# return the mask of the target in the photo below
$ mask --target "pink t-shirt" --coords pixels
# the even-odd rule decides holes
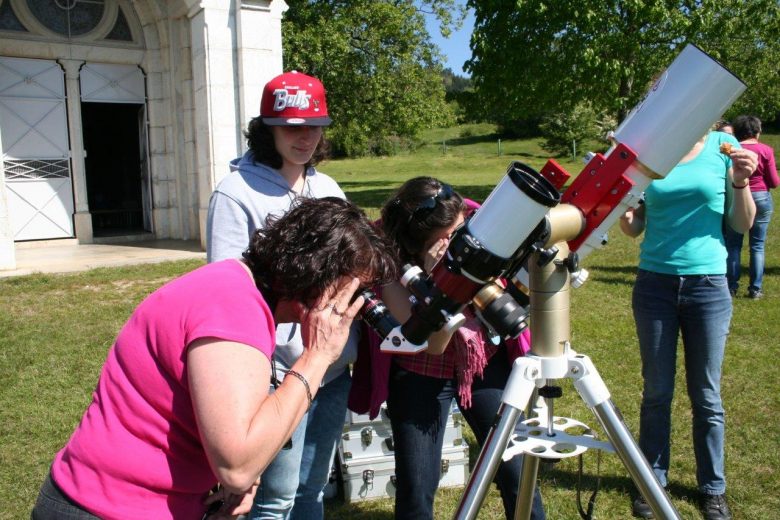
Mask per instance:
[[[91,403],[68,443],[56,456],[52,468],[53,479],[66,495],[92,513],[103,518],[195,519],[201,517],[206,509],[201,502],[217,481],[207,460],[195,420],[188,383],[186,364],[187,347],[197,338],[212,337],[243,343],[259,350],[270,358],[276,343],[272,313],[249,275],[236,259],[209,264],[170,282],[153,293],[140,304],[120,332],[106,360]]]
[[[750,188],[752,192],[766,191],[776,188],[780,183],[780,179],[777,172],[774,151],[771,147],[763,143],[740,143],[743,148],[753,151],[758,155],[758,165],[756,170],[749,179]]]

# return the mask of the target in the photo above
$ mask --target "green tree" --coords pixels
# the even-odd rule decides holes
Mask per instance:
[[[470,78],[455,74],[449,67],[443,70],[442,76],[446,94],[445,97],[455,115],[456,122],[461,124],[471,122],[482,122],[481,114],[477,111],[469,110],[473,103],[473,90]]]
[[[575,105],[572,109],[565,112],[553,114],[545,117],[540,125],[540,129],[545,139],[541,146],[547,151],[562,156],[569,153],[576,157],[577,146],[586,142],[599,141],[604,143],[608,131],[616,127],[617,121],[602,111],[597,111],[588,102],[582,102]]]
[[[445,90],[447,94],[463,92],[471,88],[471,82],[470,78],[456,74],[449,68],[445,68],[442,73]]]
[[[335,122],[327,132],[336,153],[349,155],[390,154],[398,147],[413,140],[421,129],[453,123],[454,115],[446,102],[439,54],[426,29],[425,15],[436,16],[440,21],[443,35],[463,19],[452,0],[436,0],[424,2],[409,0],[380,1],[370,0],[288,0],[289,9],[285,14],[283,22],[283,42],[285,69],[305,71],[320,78],[328,90],[329,109]]]
[[[747,91],[737,100],[728,113],[729,118],[744,113],[755,115],[765,121],[780,124],[780,83],[778,79],[780,72],[780,2],[751,1],[749,2],[730,2],[725,9],[706,13],[707,21],[701,23],[701,33],[696,35],[697,39],[708,42],[707,51],[741,78],[748,86]]]
[[[617,0],[606,2],[599,0],[560,1],[542,0],[468,0],[475,13],[475,28],[471,39],[472,57],[466,65],[484,109],[494,121],[508,125],[516,121],[537,121],[549,114],[573,109],[578,103],[587,102],[622,119],[643,95],[652,76],[666,67],[687,43],[697,44],[747,81],[750,92],[739,105],[741,109],[757,112],[765,117],[775,117],[780,100],[777,83],[778,61],[778,1],[773,0]],[[755,74],[755,67],[762,67],[761,73]]]

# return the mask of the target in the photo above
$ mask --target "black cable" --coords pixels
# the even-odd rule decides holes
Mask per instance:
[[[592,520],[596,497],[600,488],[600,468],[601,450],[596,450],[597,461],[596,476],[594,490],[588,501],[587,511],[584,510],[582,506],[581,496],[583,467],[583,453],[579,457],[579,466],[577,482],[577,505],[580,516],[585,520]]]

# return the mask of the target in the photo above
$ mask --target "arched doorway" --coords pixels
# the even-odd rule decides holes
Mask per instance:
[[[93,233],[94,237],[125,235],[152,231],[151,200],[147,152],[145,77],[140,68],[126,65],[88,63],[82,66],[80,73],[81,97],[81,121],[85,156],[84,160],[88,205],[92,220]]]

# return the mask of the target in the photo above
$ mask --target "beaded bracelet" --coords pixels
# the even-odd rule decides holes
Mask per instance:
[[[308,401],[308,405],[307,412],[311,407],[313,399],[311,392],[309,384],[305,377],[299,373],[293,370],[289,370],[286,375],[291,375],[295,377],[300,380],[303,384],[305,388]]]

